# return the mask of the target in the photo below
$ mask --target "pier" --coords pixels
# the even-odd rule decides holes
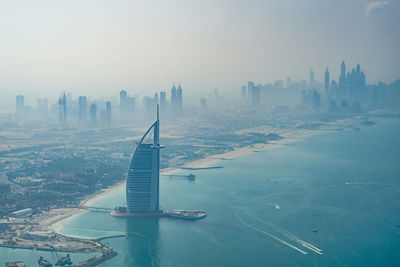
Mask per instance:
[[[194,167],[180,167],[181,169],[188,170],[202,170],[217,169],[225,168],[222,166],[212,166],[208,167],[196,167],[198,168]]]
[[[188,175],[159,175],[161,176],[170,178],[175,179],[185,180],[194,181],[196,176],[194,174],[190,174]]]
[[[77,208],[81,209],[85,209],[89,210],[98,211],[108,212],[114,210],[113,208],[98,207],[90,206],[82,205],[78,205]]]

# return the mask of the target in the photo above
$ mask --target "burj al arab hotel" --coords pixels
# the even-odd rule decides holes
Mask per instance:
[[[157,104],[157,119],[146,132],[138,143],[135,149],[129,165],[126,183],[126,197],[127,207],[118,207],[110,213],[112,216],[121,217],[135,217],[146,216],[169,217],[187,220],[196,220],[206,217],[205,211],[187,210],[160,210],[159,204],[160,192],[159,188],[160,184],[160,149],[165,147],[159,144],[159,108]]]
[[[159,145],[159,109],[157,105],[157,119],[151,126],[143,136],[137,145],[130,162],[126,182],[126,193],[127,209],[128,213],[159,213],[159,187],[160,165],[160,150],[163,146]],[[151,131],[153,134],[152,142],[148,142],[146,138],[151,137]]]

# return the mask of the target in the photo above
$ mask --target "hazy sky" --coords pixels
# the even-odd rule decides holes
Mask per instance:
[[[350,66],[360,63],[367,76],[367,84],[379,81],[390,82],[400,78],[400,1],[329,0],[252,0],[248,1],[230,0],[204,0],[142,1],[102,0],[28,1],[2,0],[0,4],[0,95],[4,100],[21,93],[33,99],[33,95],[54,98],[63,90],[68,90],[74,95],[104,96],[117,94],[122,89],[127,89],[130,94],[138,93],[151,95],[156,91],[170,89],[173,82],[181,81],[185,92],[194,94],[210,91],[214,88],[238,91],[249,79],[262,84],[290,76],[295,80],[307,79],[310,65],[314,69],[317,80],[321,81],[325,67],[329,67],[332,77],[336,79],[339,72],[339,64],[343,59]]]

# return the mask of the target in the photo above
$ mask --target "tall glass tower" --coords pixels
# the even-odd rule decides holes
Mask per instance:
[[[134,152],[129,166],[126,185],[126,194],[128,213],[157,213],[159,210],[159,188],[160,156],[160,150],[163,146],[159,145],[159,107],[157,104],[157,119],[147,131],[138,143]],[[153,139],[147,140],[153,132]]]

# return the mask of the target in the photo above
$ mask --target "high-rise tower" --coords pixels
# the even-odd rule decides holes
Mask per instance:
[[[82,121],[86,121],[87,119],[87,108],[88,110],[87,103],[87,97],[85,96],[79,96],[79,120]]]
[[[342,61],[341,66],[341,71],[340,75],[339,82],[340,85],[344,85],[346,78],[346,66],[344,61]]]
[[[161,91],[160,94],[160,108],[163,113],[165,111],[166,103],[166,93],[165,91]]]
[[[171,90],[171,107],[172,111],[176,111],[177,103],[177,91],[174,83],[173,86]]]
[[[90,122],[92,126],[95,126],[96,125],[97,115],[97,108],[95,103],[92,103],[89,108]]]
[[[24,107],[24,96],[22,95],[17,95],[16,98],[16,113],[18,114],[23,113]]]
[[[120,116],[121,114],[123,118],[124,117],[128,114],[126,114],[128,111],[128,99],[127,92],[125,90],[121,90],[120,93]]]
[[[316,81],[315,80],[314,72],[311,68],[310,66],[309,79],[309,83],[312,84]]]
[[[178,111],[182,111],[183,106],[183,102],[182,93],[183,95],[181,84],[179,83],[177,90],[177,109]]]
[[[328,96],[329,94],[330,77],[330,76],[328,68],[326,68],[324,80],[325,86],[325,95]]]
[[[159,107],[157,104],[157,119],[146,132],[137,145],[130,162],[127,178],[126,187],[126,192],[127,208],[128,212],[133,214],[152,213],[159,213],[159,183],[160,161],[160,150],[163,146],[159,145]],[[146,138],[151,132],[153,130],[153,138],[152,142],[146,142]]]
[[[106,103],[106,107],[105,116],[106,124],[109,125],[111,124],[111,116],[112,118],[111,109],[111,101],[107,101]]]

